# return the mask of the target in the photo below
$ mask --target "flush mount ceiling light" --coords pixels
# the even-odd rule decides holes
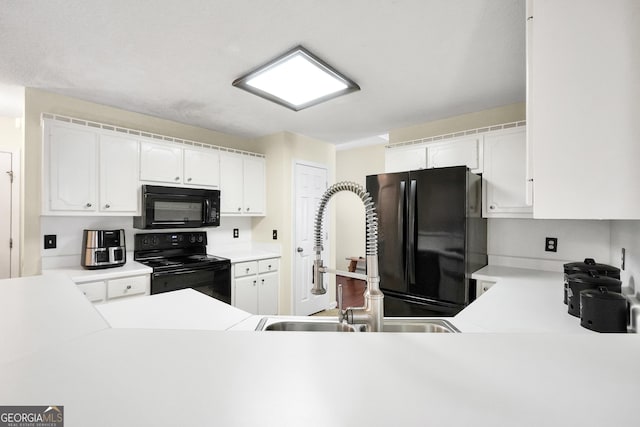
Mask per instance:
[[[299,46],[272,60],[233,82],[232,85],[296,111],[315,105],[328,100],[361,89],[357,84],[343,75],[301,46]]]

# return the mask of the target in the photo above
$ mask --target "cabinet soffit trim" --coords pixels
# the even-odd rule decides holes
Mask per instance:
[[[192,147],[216,150],[224,152],[236,153],[254,157],[265,158],[263,154],[245,151],[232,148],[214,145],[191,140],[178,138],[119,126],[92,121],[85,120],[51,113],[41,113],[41,123],[45,119],[96,129],[101,129],[133,136],[143,137],[161,142],[177,143],[188,147]]]

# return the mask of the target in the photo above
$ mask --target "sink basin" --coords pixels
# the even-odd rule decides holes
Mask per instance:
[[[258,331],[296,331],[319,332],[355,332],[364,331],[364,325],[352,325],[342,324],[335,321],[295,320],[278,321],[277,319],[265,317],[261,320],[256,329]],[[383,332],[408,333],[458,333],[460,331],[447,321],[442,319],[410,318],[385,318],[383,328]]]
[[[461,332],[449,322],[441,319],[423,319],[419,318],[415,319],[400,318],[385,318],[383,328],[383,332],[406,332],[429,333],[457,333]]]
[[[274,331],[303,331],[326,332],[356,332],[355,328],[349,325],[342,324],[335,322],[316,322],[294,321],[280,321],[265,326],[257,330]]]

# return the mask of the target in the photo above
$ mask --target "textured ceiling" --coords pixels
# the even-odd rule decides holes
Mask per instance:
[[[32,87],[240,136],[255,137],[286,130],[333,143],[351,142],[413,124],[523,101],[525,97],[525,0],[85,0],[0,1],[0,88],[16,86]],[[357,82],[363,90],[296,113],[231,86],[232,81],[249,70],[300,43]]]

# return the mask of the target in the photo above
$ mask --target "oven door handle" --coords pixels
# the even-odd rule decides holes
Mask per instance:
[[[176,275],[189,274],[202,270],[193,269],[189,269],[189,270],[169,271],[154,273],[152,274],[156,277],[166,276],[171,275]]]

